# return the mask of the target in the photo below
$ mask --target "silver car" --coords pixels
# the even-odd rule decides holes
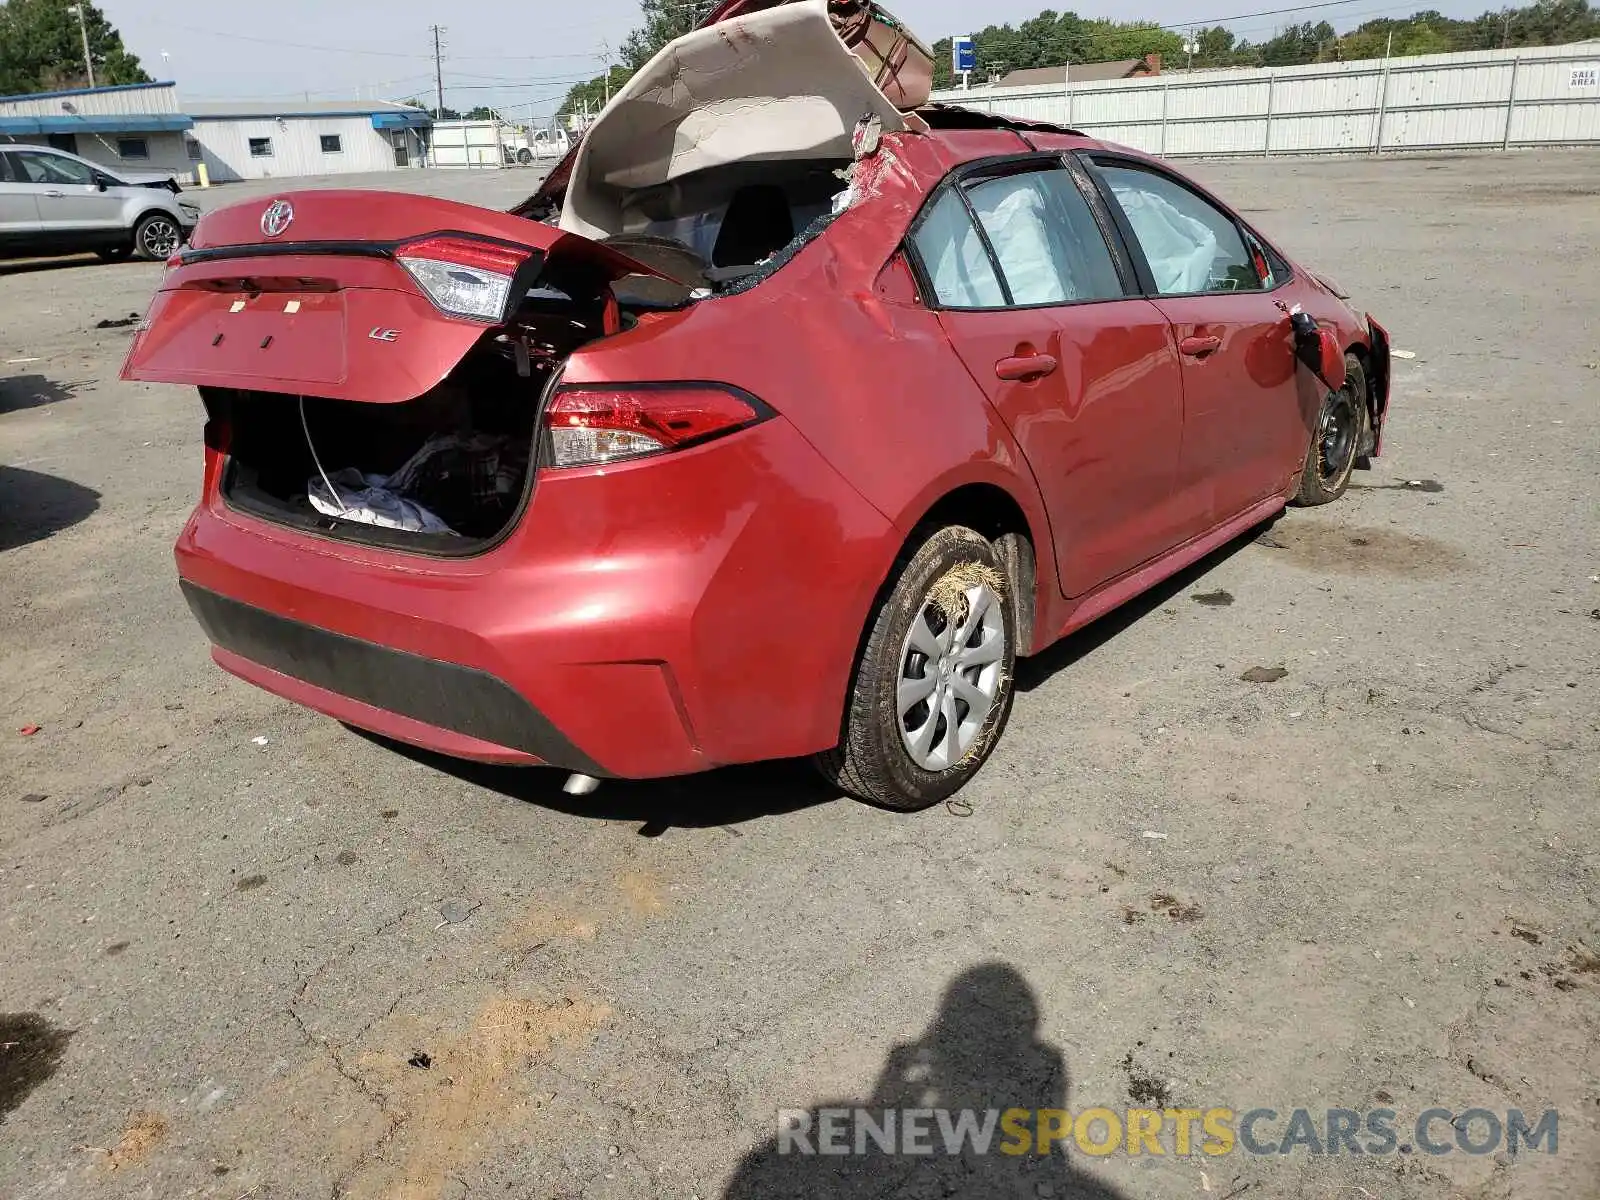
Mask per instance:
[[[0,258],[94,251],[110,262],[133,255],[150,260],[165,260],[188,236],[201,215],[198,207],[176,199],[180,189],[170,175],[114,170],[58,149],[31,145],[0,144]]]

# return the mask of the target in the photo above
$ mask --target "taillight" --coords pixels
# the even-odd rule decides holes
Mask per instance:
[[[497,321],[504,315],[513,280],[518,269],[531,257],[531,249],[456,236],[435,235],[398,247],[395,257],[439,309],[449,314]]]
[[[575,386],[558,389],[548,406],[544,417],[545,463],[551,467],[571,467],[623,461],[685,448],[759,422],[771,414],[760,402],[731,390],[705,383],[654,387],[605,387]]]

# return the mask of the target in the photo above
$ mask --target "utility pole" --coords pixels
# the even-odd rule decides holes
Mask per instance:
[[[444,102],[442,79],[441,52],[441,36],[444,31],[439,25],[434,25],[429,27],[433,36],[436,83],[437,105],[435,115],[435,120],[443,120]]]
[[[609,106],[610,92],[611,58],[608,41],[602,41],[602,46],[604,61],[604,85],[605,103]]]
[[[84,60],[89,88],[96,86],[87,34],[85,12],[82,4],[69,5],[66,11],[70,14],[76,15],[80,28]]]

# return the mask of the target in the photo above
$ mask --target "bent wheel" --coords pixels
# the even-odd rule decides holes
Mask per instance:
[[[1009,582],[993,545],[969,527],[949,526],[934,532],[904,563],[893,589],[876,612],[853,678],[839,746],[816,757],[817,767],[836,786],[862,800],[900,811],[920,810],[948,797],[968,782],[986,760],[1004,729],[1012,703],[1016,634]]]
[[[1303,507],[1331,503],[1345,492],[1354,469],[1368,421],[1366,380],[1360,360],[1353,355],[1346,355],[1346,385],[1326,396],[1314,426],[1294,500]]]

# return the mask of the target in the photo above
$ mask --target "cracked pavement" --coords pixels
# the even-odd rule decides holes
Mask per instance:
[[[767,764],[565,798],[557,775],[450,763],[376,741],[251,689],[216,670],[178,594],[168,549],[199,485],[201,409],[188,391],[116,380],[128,333],[92,325],[143,308],[160,270],[147,264],[0,264],[0,364],[0,415],[0,817],[0,1019],[30,1038],[53,1028],[36,1078],[0,1090],[0,1196],[17,1197],[611,1198],[925,1194],[893,1171],[844,1181],[770,1154],[777,1109],[903,1094],[986,1103],[1013,1083],[1038,1102],[1127,1107],[1132,1089],[1164,1086],[1174,1106],[1559,1109],[1560,1152],[1509,1157],[1109,1156],[1018,1168],[1015,1187],[966,1163],[937,1164],[935,1194],[1160,1197],[1581,1198],[1600,1194],[1600,831],[1600,511],[1593,468],[1600,445],[1600,154],[1555,153],[1198,164],[1195,171],[1310,266],[1326,270],[1391,329],[1399,360],[1385,456],[1333,507],[1292,513],[1020,668],[1009,733],[958,809],[901,817],[831,797],[801,764]],[[472,177],[416,171],[380,181],[506,205],[533,187],[528,172]],[[1014,989],[953,1017],[952,981],[999,977]],[[1276,683],[1242,682],[1253,665],[1288,668]]]

